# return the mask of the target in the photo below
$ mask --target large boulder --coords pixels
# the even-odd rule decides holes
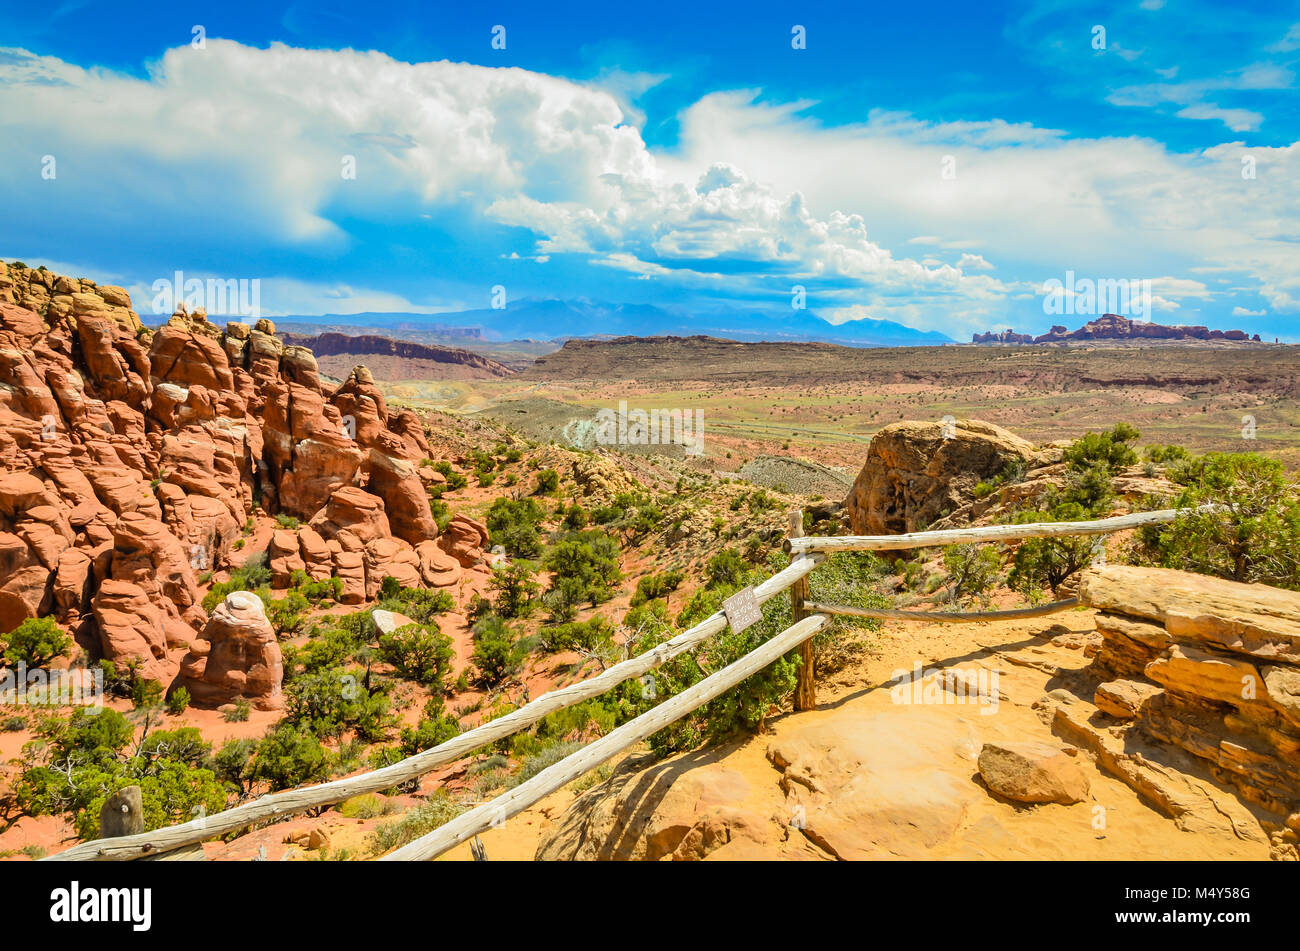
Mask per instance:
[[[260,598],[251,592],[237,591],[229,594],[224,602],[216,607],[200,636],[182,662],[179,683],[189,691],[194,703],[201,707],[217,707],[241,698],[260,710],[276,710],[285,706],[281,690],[283,677],[282,654]]]
[[[268,546],[268,567],[272,574],[272,586],[278,588],[289,588],[292,584],[292,574],[296,571],[305,571],[306,564],[300,553],[300,542],[295,532],[285,529],[275,530]]]
[[[312,528],[327,540],[336,538],[341,532],[346,532],[358,539],[363,546],[376,539],[390,537],[392,533],[385,511],[384,501],[379,497],[355,486],[342,486],[332,492],[325,504],[312,518],[310,524]]]
[[[872,438],[864,464],[845,502],[853,533],[876,535],[913,532],[956,511],[974,498],[974,488],[982,481],[990,481],[1013,465],[1029,467],[1039,459],[1032,445],[1005,429],[989,423],[973,420],[964,420],[948,426],[940,422],[905,421],[884,427]]]

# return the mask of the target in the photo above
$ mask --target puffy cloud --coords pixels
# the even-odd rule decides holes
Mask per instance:
[[[1295,229],[1300,222],[1300,193],[1292,184],[1300,175],[1300,142],[1280,147],[1248,147],[1239,141],[1179,153],[1146,138],[1075,139],[1026,135],[1011,145],[993,144],[971,124],[905,123],[895,117],[830,128],[740,94],[714,94],[691,107],[682,115],[683,145],[674,161],[687,169],[718,161],[744,166],[747,174],[780,190],[800,188],[810,215],[828,215],[838,208],[851,208],[872,226],[881,244],[953,247],[943,235],[979,236],[974,252],[998,263],[999,272],[1038,282],[1069,270],[1109,278],[1154,278],[1207,265],[1246,275],[1245,286],[1264,296],[1275,310],[1300,310],[1300,276],[1293,265]],[[1194,282],[1169,287],[1164,297],[1210,299],[1204,285]],[[941,178],[943,156],[955,156],[956,178]],[[1244,174],[1247,164],[1254,164],[1254,178]]]
[[[378,52],[251,47],[210,38],[205,49],[170,49],[140,78],[14,50],[0,53],[0,109],[9,121],[0,161],[0,189],[9,215],[0,236],[17,251],[26,221],[53,234],[78,229],[107,249],[119,244],[121,230],[163,235],[147,268],[163,268],[178,244],[209,261],[253,261],[269,273],[262,303],[268,312],[432,309],[345,272],[329,276],[358,247],[357,222],[394,230],[395,254],[421,239],[420,222],[449,234],[460,271],[503,260],[553,268],[567,257],[590,261],[606,274],[662,282],[699,297],[761,301],[787,296],[792,282],[808,285],[811,307],[838,314],[859,313],[957,332],[1002,323],[1009,301],[1032,302],[1042,281],[1070,269],[1096,277],[1155,278],[1160,307],[1216,299],[1203,283],[1162,276],[1221,266],[1277,311],[1300,310],[1293,238],[1300,211],[1300,145],[1249,149],[1237,142],[1181,154],[1143,138],[1074,139],[1059,130],[1001,121],[928,122],[904,113],[874,111],[860,124],[828,128],[806,117],[807,102],[766,103],[753,90],[708,94],[680,114],[681,143],[671,152],[649,150],[623,105],[630,92],[656,81],[654,76],[610,76],[611,90],[523,70],[444,62],[404,64]],[[59,160],[58,184],[39,180],[39,158],[49,153]],[[1237,75],[1238,83],[1275,84],[1285,77],[1262,69]],[[1257,176],[1242,177],[1242,159],[1254,159]],[[940,259],[942,252],[960,252],[955,266]]]

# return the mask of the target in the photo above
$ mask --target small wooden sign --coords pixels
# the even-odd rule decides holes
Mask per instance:
[[[738,633],[760,620],[762,616],[761,608],[757,600],[754,587],[750,585],[723,601],[723,608],[732,630]]]

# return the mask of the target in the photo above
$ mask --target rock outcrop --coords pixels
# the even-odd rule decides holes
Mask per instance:
[[[1260,342],[1259,334],[1252,335],[1240,330],[1212,330],[1204,326],[1164,325],[1133,320],[1117,314],[1104,314],[1072,332],[1062,325],[1053,326],[1048,333],[1037,336],[1017,333],[1010,329],[1002,332],[974,333],[971,341],[976,344],[1008,344],[1049,343],[1076,340],[1198,340],[1205,341]]]
[[[629,757],[615,772],[608,783],[584,795],[566,813],[559,825],[538,845],[536,860],[613,860],[638,861],[760,858],[779,854],[783,836],[781,828],[769,818],[746,810],[740,803],[750,789],[746,778],[730,770],[708,766],[682,773],[654,766],[651,755],[640,754]]]
[[[489,541],[489,532],[484,524],[466,515],[456,514],[450,521],[445,532],[439,540],[442,549],[464,567],[470,567],[482,561],[484,551]]]
[[[1300,593],[1164,569],[1107,565],[1085,571],[1078,589],[1082,602],[1098,610],[1097,627],[1103,641],[1088,671],[1097,681],[1095,705],[1126,730],[1135,730],[1198,758],[1217,781],[1237,790],[1242,797],[1284,817],[1300,810]]]
[[[974,498],[973,491],[980,482],[992,480],[1012,466],[1030,467],[1042,459],[1031,444],[997,425],[965,419],[950,423],[905,421],[884,427],[872,438],[864,464],[845,502],[854,534],[895,534],[916,531],[956,512]]]
[[[323,384],[311,351],[279,342],[271,322],[212,324],[202,311],[179,311],[155,331],[142,326],[125,290],[0,262],[0,634],[29,618],[52,614],[75,631],[79,642],[111,659],[134,659],[167,683],[177,672],[166,651],[188,645],[209,620],[200,606],[200,576],[231,566],[231,550],[256,507],[319,526],[277,532],[268,553],[279,585],[300,569],[316,580],[338,574],[352,604],[378,586],[385,571],[412,583],[451,575],[447,561],[416,550],[439,536],[416,464],[430,453],[419,418],[412,411],[391,412],[363,366],[335,389]]]

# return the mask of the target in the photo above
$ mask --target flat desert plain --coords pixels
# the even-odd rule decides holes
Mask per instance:
[[[1300,346],[1257,344],[1202,346],[1179,344],[986,347],[972,346],[866,349],[811,343],[745,343],[699,337],[573,341],[503,381],[403,380],[383,383],[390,394],[418,406],[491,417],[534,439],[563,441],[601,408],[675,409],[700,413],[707,460],[713,467],[731,469],[762,453],[801,456],[856,472],[872,435],[883,426],[904,419],[978,418],[1001,425],[1040,445],[1126,421],[1142,430],[1141,444],[1178,443],[1196,451],[1256,451],[1279,458],[1292,468],[1300,462]]]

